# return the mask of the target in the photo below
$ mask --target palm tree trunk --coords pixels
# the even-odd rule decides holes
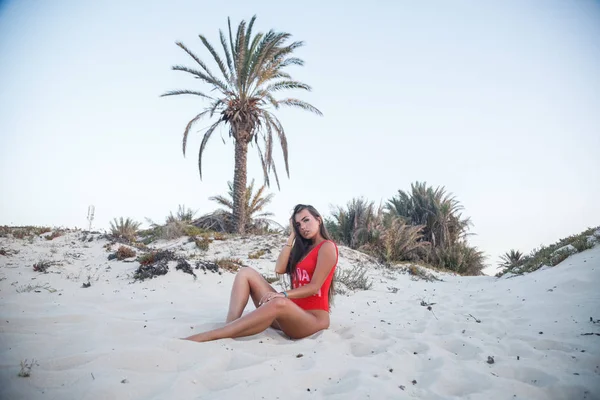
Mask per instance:
[[[237,139],[235,142],[235,159],[233,191],[233,207],[234,231],[239,234],[245,234],[245,229],[246,212],[245,207],[245,197],[247,177],[247,161],[248,143],[242,139]]]

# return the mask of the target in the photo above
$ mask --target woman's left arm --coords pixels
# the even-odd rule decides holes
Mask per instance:
[[[311,296],[318,293],[330,272],[335,265],[337,256],[337,252],[334,243],[328,241],[321,246],[318,253],[317,264],[311,281],[307,284],[298,288],[293,289],[287,292],[288,298],[302,298]]]

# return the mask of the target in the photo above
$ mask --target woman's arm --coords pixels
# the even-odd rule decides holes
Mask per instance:
[[[275,269],[276,274],[285,274],[288,263],[289,258],[294,241],[295,237],[294,228],[290,225],[291,233],[287,240],[286,245],[282,249],[280,253],[276,262]]]

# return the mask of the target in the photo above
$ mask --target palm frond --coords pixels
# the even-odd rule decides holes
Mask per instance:
[[[225,78],[227,82],[230,82],[229,76],[226,69],[225,65],[220,57],[213,47],[203,35],[199,35],[200,40],[201,40],[204,45],[208,50],[213,57],[219,68],[221,72]],[[207,68],[205,70],[208,72]]]
[[[216,122],[210,127],[208,129],[205,133],[199,150],[199,154],[198,163],[200,177],[202,180],[202,170],[201,165],[202,155],[208,141],[216,128],[216,127],[223,121],[219,120]]]
[[[228,81],[231,82],[235,80],[234,77],[234,70],[232,62],[232,58],[229,49],[228,49],[225,37],[222,31],[220,30],[219,29],[220,37],[221,45],[222,45],[225,55],[228,68],[229,69],[229,73],[225,75]]]
[[[188,135],[190,130],[193,125],[205,115],[208,114],[206,110],[197,115],[191,120],[190,120],[186,126],[183,137],[182,145],[182,149],[184,157],[185,157],[187,142]]]
[[[291,98],[286,98],[288,99],[281,100],[277,102],[281,105],[285,105],[294,107],[298,107],[303,109],[314,113],[321,116],[323,115],[322,112],[315,107],[310,104],[300,100]]]
[[[209,99],[214,100],[214,98],[203,93],[197,91],[187,90],[172,90],[160,95],[160,97],[164,97],[169,96],[187,94],[194,95]]]
[[[265,90],[268,92],[279,91],[277,90],[296,89],[300,89],[310,91],[313,89],[310,86],[301,82],[293,81],[281,81],[267,86]]]
[[[205,82],[214,86],[220,90],[223,94],[230,95],[234,94],[227,87],[224,83],[219,80],[208,75],[198,70],[184,66],[180,65],[176,65],[172,67],[173,70],[187,72],[193,75],[197,78]]]

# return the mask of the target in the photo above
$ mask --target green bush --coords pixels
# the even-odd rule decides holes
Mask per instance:
[[[114,218],[114,221],[110,222],[111,235],[118,238],[123,238],[130,241],[134,241],[138,230],[141,223],[136,222],[129,218],[124,219],[121,216],[120,219]]]

